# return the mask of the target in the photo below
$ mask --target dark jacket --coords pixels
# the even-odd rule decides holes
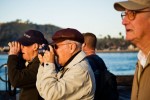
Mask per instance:
[[[88,60],[94,73],[96,82],[96,88],[94,100],[118,100],[118,94],[117,87],[116,76],[107,70],[107,68],[103,60],[97,55],[93,54],[94,55],[90,55],[86,57]]]
[[[99,80],[101,79],[99,79],[100,73],[100,72],[106,70],[107,68],[105,65],[104,61],[98,56],[96,55],[90,55],[86,57],[88,60],[94,73],[96,82],[96,88],[94,100],[100,100],[101,96],[102,98],[101,92],[101,88],[99,84],[101,84]],[[94,62],[93,61],[93,60],[99,63],[99,65],[98,65]]]
[[[8,67],[8,77],[12,86],[18,88],[22,89],[21,90],[19,100],[42,100],[42,98],[40,97],[38,92],[36,88],[36,76],[38,71],[39,63],[40,63],[38,59],[38,57],[34,58],[32,62],[29,63],[27,67],[25,67],[25,61],[22,61],[24,60],[15,55],[9,55],[7,63]]]

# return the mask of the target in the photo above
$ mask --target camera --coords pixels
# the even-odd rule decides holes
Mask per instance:
[[[39,46],[38,53],[39,54],[41,54],[43,56],[46,50],[50,51],[50,49],[48,45],[46,44],[42,45],[40,48]]]

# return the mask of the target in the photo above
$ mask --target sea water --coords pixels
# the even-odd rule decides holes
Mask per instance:
[[[128,53],[124,52],[126,53],[97,53],[97,55],[99,55],[104,61],[109,71],[115,74],[116,75],[133,75],[135,70],[135,67],[137,59],[137,52],[132,52]],[[1,78],[5,80],[7,75],[8,74],[4,72],[7,72],[7,67],[1,67],[1,65],[6,64],[4,63],[8,63],[7,62],[8,55],[6,54],[2,54],[1,56],[0,54],[0,78]],[[0,81],[0,90],[6,90],[7,86],[6,87],[5,81],[4,83],[1,79]]]
[[[108,69],[109,70],[116,75],[133,75],[135,71],[135,68],[137,60],[137,52],[132,52],[128,53],[130,52],[126,53],[126,52],[124,53],[97,53],[104,61]]]

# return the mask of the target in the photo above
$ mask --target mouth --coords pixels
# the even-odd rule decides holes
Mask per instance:
[[[126,29],[126,31],[129,31],[131,29]]]
[[[131,32],[133,30],[131,29],[126,29],[126,32]]]

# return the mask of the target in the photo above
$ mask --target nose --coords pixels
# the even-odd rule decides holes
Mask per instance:
[[[23,50],[24,46],[22,44],[21,46],[21,50]]]
[[[122,24],[124,25],[129,24],[130,21],[127,17],[126,15],[122,20]]]

